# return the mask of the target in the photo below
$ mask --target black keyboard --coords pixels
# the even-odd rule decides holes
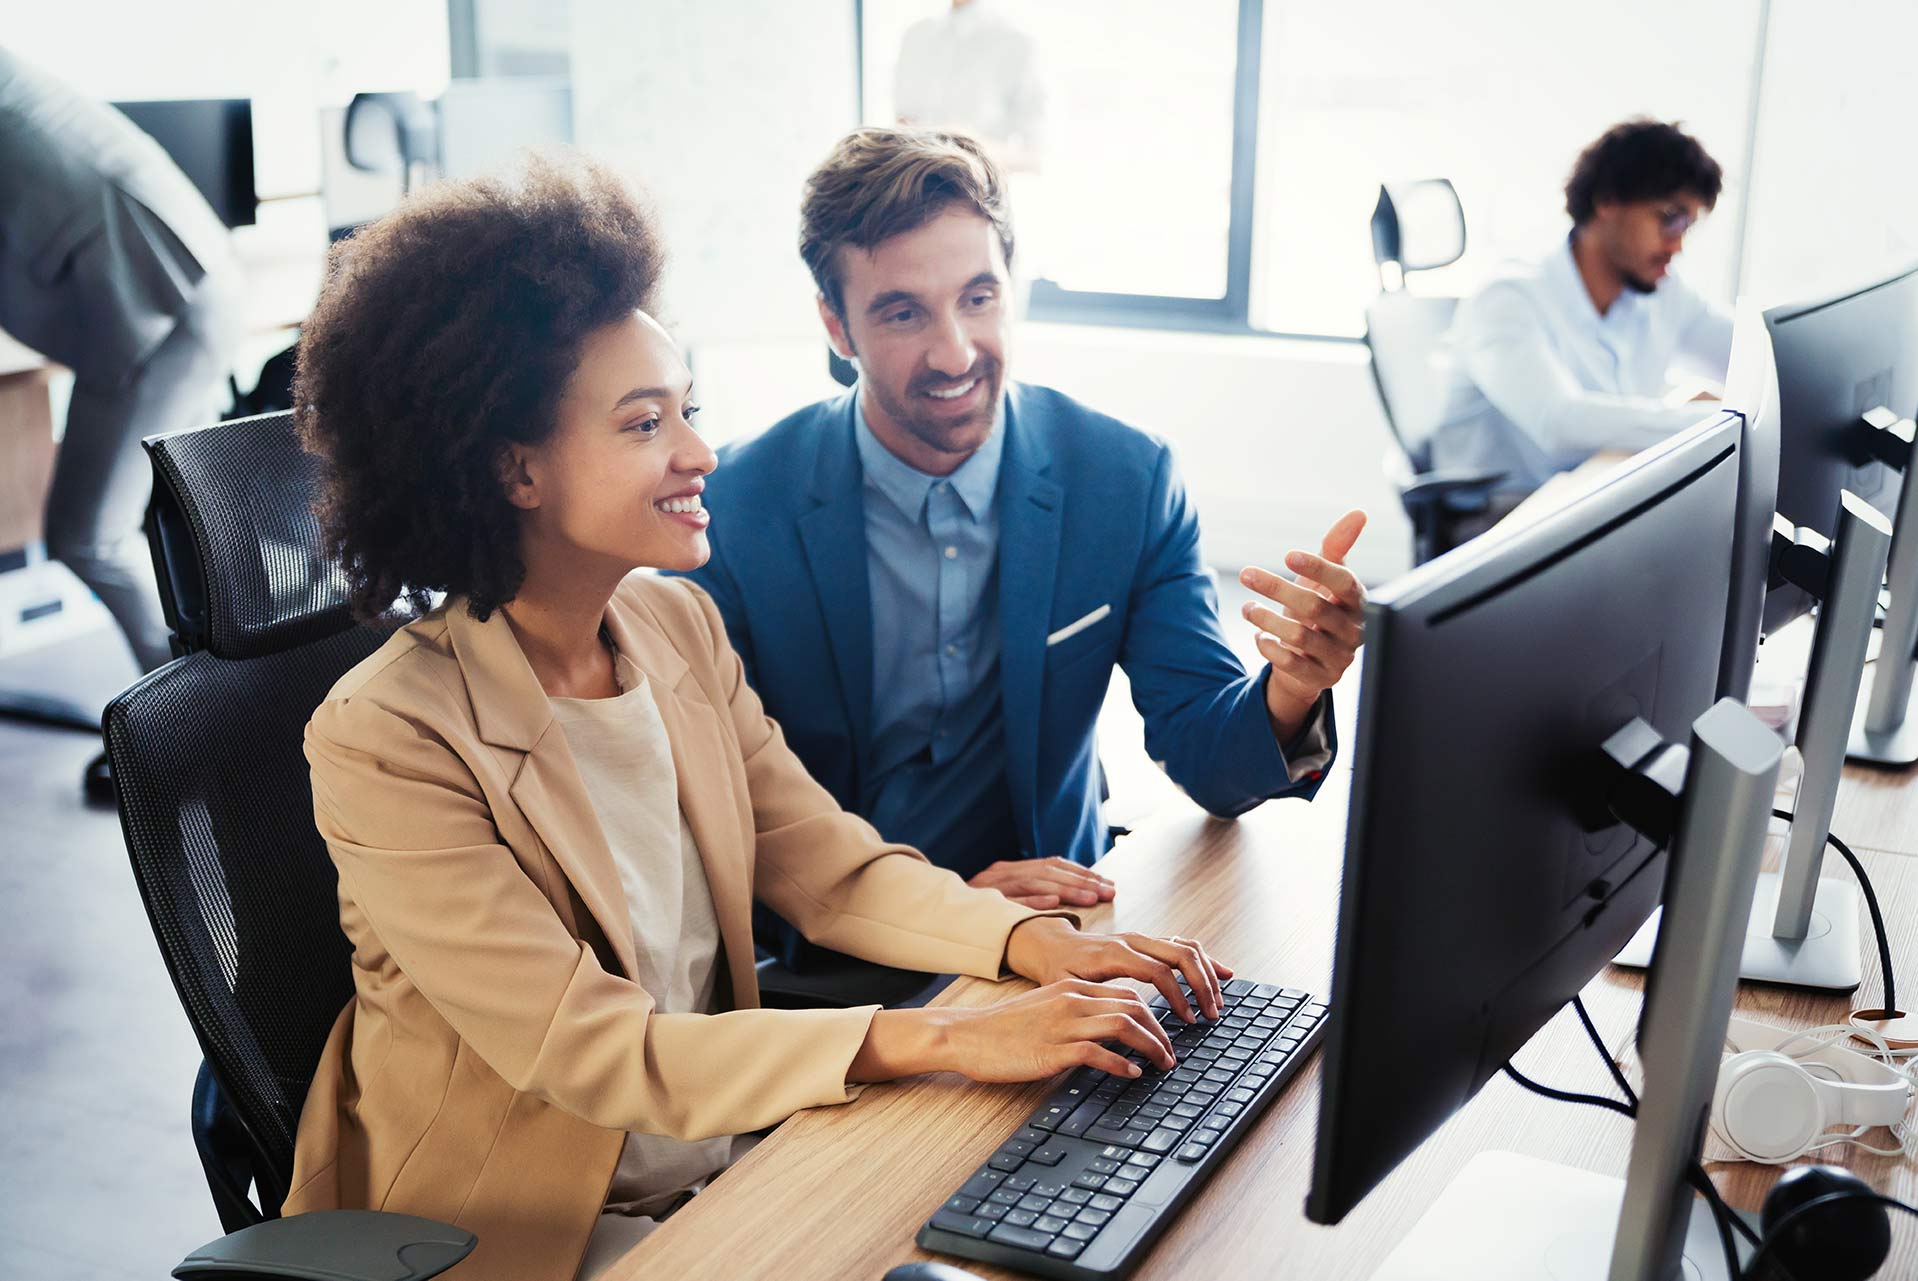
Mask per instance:
[[[1177,1064],[1166,1073],[1130,1047],[1116,1047],[1145,1070],[1137,1080],[1079,1068],[922,1227],[915,1240],[925,1249],[1001,1265],[1036,1275],[1068,1279],[1115,1278],[1127,1276],[1205,1178],[1216,1168],[1317,1045],[1324,1033],[1326,1005],[1306,992],[1234,979],[1227,982],[1220,1020],[1187,1024],[1156,994],[1150,1003],[1173,1044]]]

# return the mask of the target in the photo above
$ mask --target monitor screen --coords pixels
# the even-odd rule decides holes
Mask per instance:
[[[171,100],[114,103],[114,107],[155,140],[200,192],[228,228],[254,224],[258,202],[255,184],[253,133],[249,99],[224,99],[220,100]]]
[[[1739,475],[1740,416],[1722,412],[1627,462],[1611,479],[1530,528],[1460,547],[1381,591],[1368,606],[1367,641],[1314,1174],[1306,1212],[1315,1222],[1335,1223],[1476,1091],[1616,954],[1660,902],[1665,874],[1664,850],[1611,817],[1601,746],[1619,728],[1641,717],[1669,741],[1688,742],[1691,722],[1713,705],[1724,637]]]

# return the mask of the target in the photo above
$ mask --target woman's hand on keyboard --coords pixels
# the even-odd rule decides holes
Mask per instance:
[[[1165,996],[1170,1007],[1189,1023],[1195,1015],[1178,981],[1183,976],[1206,1018],[1218,1018],[1223,997],[1222,980],[1232,977],[1233,970],[1210,957],[1196,940],[1181,938],[1162,939],[1134,933],[1102,934],[1083,932],[1062,917],[1031,918],[1014,927],[1007,943],[1006,965],[1015,972],[1043,985],[1069,977],[1100,982],[1123,978],[1150,984]]]
[[[944,1008],[927,1012],[951,1016],[943,1032],[945,1066],[979,1081],[1008,1082],[1043,1079],[1070,1068],[1087,1065],[1126,1079],[1139,1075],[1139,1069],[1119,1051],[1129,1046],[1166,1071],[1175,1064],[1171,1043],[1144,1000],[1131,988],[1067,978],[986,1008]]]

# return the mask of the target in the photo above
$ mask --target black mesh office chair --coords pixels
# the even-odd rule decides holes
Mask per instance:
[[[1445,389],[1434,362],[1459,300],[1411,294],[1404,286],[1408,273],[1439,268],[1457,261],[1465,250],[1465,224],[1457,193],[1448,179],[1382,185],[1370,225],[1382,291],[1366,310],[1366,340],[1377,390],[1398,449],[1387,456],[1386,468],[1414,530],[1414,564],[1421,564],[1460,542],[1455,531],[1462,517],[1482,516],[1503,473],[1436,471],[1431,468],[1430,434],[1438,424]]]
[[[405,1281],[432,1276],[464,1258],[475,1243],[470,1232],[411,1216],[343,1211],[278,1219],[292,1171],[295,1131],[308,1085],[330,1027],[353,992],[348,942],[339,925],[335,871],[314,823],[301,731],[334,680],[383,642],[385,630],[354,624],[345,603],[343,579],[319,552],[319,530],[310,509],[317,468],[296,442],[290,414],[273,414],[148,440],[156,480],[146,525],[177,657],[112,700],[103,721],[127,849],[160,950],[205,1057],[192,1099],[192,1130],[226,1236],[188,1257],[175,1276],[317,1276]]]

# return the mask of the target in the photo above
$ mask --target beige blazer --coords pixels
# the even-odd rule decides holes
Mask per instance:
[[[850,1099],[846,1076],[876,1010],[759,1010],[749,912],[757,896],[818,943],[894,966],[999,978],[1010,929],[1035,913],[963,882],[843,811],[806,773],[746,682],[711,600],[689,581],[634,574],[619,588],[605,615],[616,644],[647,674],[672,744],[681,804],[703,860],[723,940],[718,1015],[654,1014],[651,996],[633,981],[634,942],[616,867],[551,706],[502,614],[476,623],[458,601],[403,629],[332,688],[305,732],[317,822],[338,869],[341,922],[353,946],[355,995],[335,1024],[303,1107],[288,1214],[327,1208],[377,1208],[423,1215],[472,1229],[480,1244],[455,1273],[463,1281],[563,1281],[574,1276],[628,1129],[693,1139],[765,1128],[800,1110]]]

